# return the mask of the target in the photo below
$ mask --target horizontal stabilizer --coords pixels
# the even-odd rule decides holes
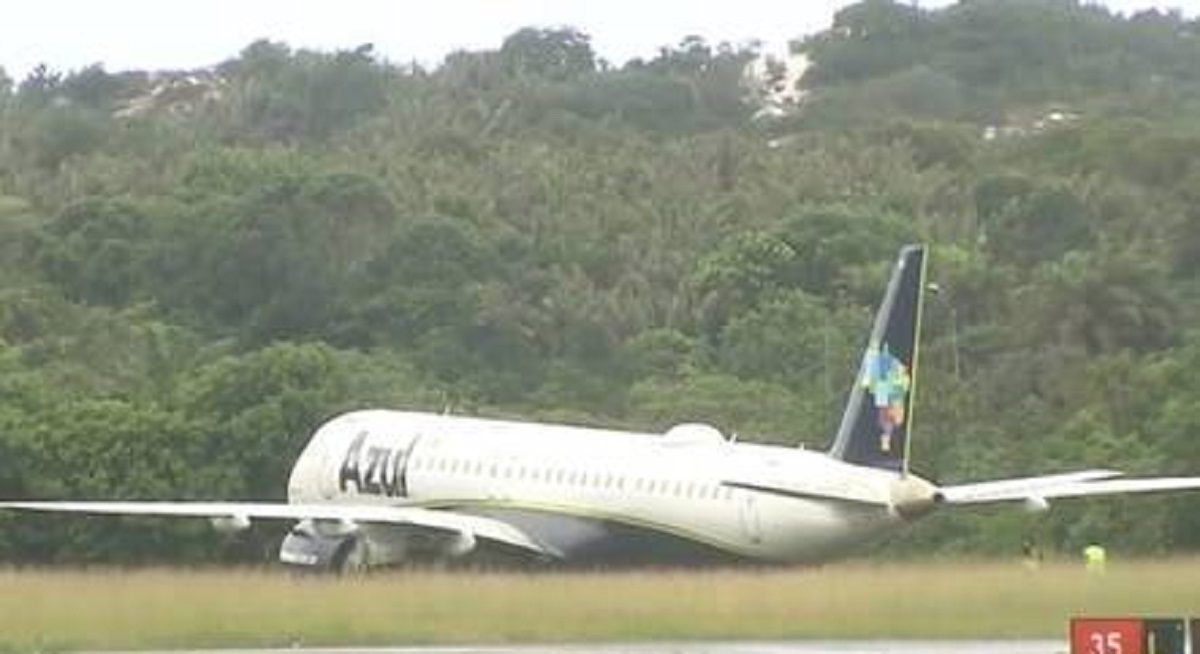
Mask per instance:
[[[941,503],[951,505],[964,505],[1091,496],[1187,490],[1200,490],[1200,477],[1147,478],[1139,479],[1114,479],[1122,474],[1109,470],[1091,470],[1080,472],[943,487],[939,491],[938,496]]]
[[[1200,477],[1172,478],[1116,479],[1088,482],[1071,483],[1051,488],[1041,496],[1045,499],[1135,493],[1161,492],[1185,490],[1200,490]]]

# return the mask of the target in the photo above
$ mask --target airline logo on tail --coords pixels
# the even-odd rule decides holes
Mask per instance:
[[[892,451],[894,433],[904,427],[906,402],[911,383],[908,367],[890,352],[886,343],[881,346],[872,346],[867,353],[861,385],[872,395],[877,413],[878,425],[880,429],[880,449],[884,454]]]

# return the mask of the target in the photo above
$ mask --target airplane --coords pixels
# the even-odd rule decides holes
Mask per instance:
[[[179,501],[3,501],[0,508],[29,511],[209,518],[220,531],[237,532],[260,520],[295,521],[280,547],[279,561],[306,569],[342,571],[417,561],[514,561],[552,565],[694,565],[736,563],[800,564],[826,561],[941,508],[1009,502],[1045,510],[1050,499],[1098,495],[1200,489],[1200,477],[1126,479],[1116,470],[1100,469],[942,486],[916,475],[909,467],[926,265],[926,247],[912,244],[901,249],[876,317],[837,432],[828,451],[737,442],[707,424],[684,423],[659,434],[385,410],[353,410],[318,427],[291,470],[286,503]]]

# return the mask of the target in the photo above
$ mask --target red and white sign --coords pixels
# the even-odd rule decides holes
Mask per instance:
[[[1071,654],[1142,654],[1143,634],[1142,620],[1133,618],[1077,618],[1071,620]]]

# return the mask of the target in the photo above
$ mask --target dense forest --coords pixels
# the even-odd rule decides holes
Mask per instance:
[[[568,27],[521,29],[494,51],[456,52],[435,67],[390,64],[367,45],[323,53],[260,40],[211,70],[179,71],[35,70],[19,81],[0,72],[0,497],[282,499],[289,465],[317,423],[347,409],[380,406],[659,430],[681,421],[707,421],[744,440],[826,447],[896,250],[905,242],[930,242],[936,288],[927,305],[914,445],[915,470],[944,483],[1101,465],[1154,474],[1200,474],[1200,21],[1153,11],[1123,17],[1073,0],[969,0],[935,11],[882,0],[868,0],[841,10],[828,30],[794,41],[792,60],[768,62],[765,77],[747,74],[756,48],[689,39],[618,67],[598,57],[587,34]],[[1016,510],[938,515],[875,551],[890,556],[1013,553],[1027,536],[1068,555],[1094,539],[1128,554],[1200,549],[1200,496],[1066,501],[1037,516]],[[279,534],[268,527],[228,540],[204,523],[0,515],[0,561],[270,561]],[[808,63],[791,94],[784,64]]]

